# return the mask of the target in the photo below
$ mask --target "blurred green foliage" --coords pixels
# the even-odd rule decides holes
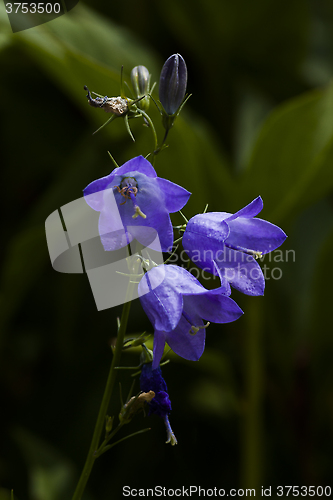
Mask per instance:
[[[173,404],[171,422],[180,444],[176,448],[166,447],[163,423],[152,417],[152,431],[121,444],[98,461],[89,482],[85,500],[120,498],[123,484],[138,487],[196,485],[229,488],[284,484],[329,485],[332,477],[333,409],[333,339],[330,315],[333,276],[329,261],[333,251],[333,86],[333,9],[331,0],[238,0],[176,1],[166,3],[129,0],[126,5],[98,0],[81,3],[66,15],[44,25],[12,34],[2,2],[0,6],[0,77],[2,222],[0,294],[0,375],[1,403],[0,496],[8,499],[12,488],[18,499],[35,500],[70,499],[86,455],[111,358],[111,345],[121,307],[97,313],[87,278],[82,275],[58,274],[51,268],[45,238],[44,221],[51,212],[82,195],[82,189],[94,179],[112,171],[108,149],[120,164],[136,155],[149,153],[154,145],[150,132],[139,120],[131,123],[137,142],[131,143],[122,120],[117,120],[92,137],[92,133],[108,118],[103,112],[87,106],[83,85],[103,95],[118,96],[121,65],[127,82],[133,65],[146,64],[156,82],[164,60],[175,51],[181,53],[188,64],[190,99],[168,138],[169,148],[156,159],[157,174],[184,186],[193,193],[184,211],[187,218],[204,209],[234,212],[260,194],[265,201],[261,217],[281,226],[289,236],[282,249],[282,261],[266,256],[263,263],[268,269],[265,297],[251,298],[232,293],[245,312],[243,319],[227,326],[209,326],[206,350],[199,363],[189,363],[171,354],[171,363],[163,369]],[[138,302],[133,303],[128,334],[152,329]],[[138,365],[138,352],[124,352],[124,364]],[[127,372],[119,374],[124,393],[129,390],[130,378]],[[148,425],[142,416],[133,422],[131,432]],[[117,415],[120,401],[115,400],[109,413]],[[158,112],[152,107],[153,122],[158,122]]]

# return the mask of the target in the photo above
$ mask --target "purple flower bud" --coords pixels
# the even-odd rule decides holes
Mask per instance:
[[[183,58],[180,54],[174,54],[167,59],[162,69],[159,84],[159,99],[165,111],[168,115],[174,115],[180,107],[185,96],[187,84],[187,69],[186,64]]]

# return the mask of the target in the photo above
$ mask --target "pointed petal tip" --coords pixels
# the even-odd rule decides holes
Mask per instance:
[[[258,194],[257,199],[256,197],[254,201],[257,201],[262,203],[263,206],[263,200],[260,194],[259,196]]]
[[[256,197],[249,205],[254,206],[256,207],[257,213],[261,212],[264,206],[262,197],[260,195]]]

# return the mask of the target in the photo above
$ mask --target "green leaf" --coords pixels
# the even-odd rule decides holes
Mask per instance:
[[[157,75],[156,64],[149,50],[139,43],[127,30],[116,25],[80,4],[71,12],[52,21],[34,28],[16,34],[17,41],[49,75],[56,82],[79,102],[85,104],[83,85],[86,85],[93,90],[104,95],[115,96],[120,95],[120,71],[123,64],[124,72],[130,82],[129,75],[132,67],[140,63],[148,67],[149,71]]]
[[[333,84],[324,90],[307,93],[286,103],[274,110],[263,126],[257,140],[247,169],[241,179],[241,189],[249,201],[259,194],[263,197],[265,206],[265,217],[275,222],[290,221],[301,210],[309,206],[329,192],[333,186],[332,166],[333,158]]]

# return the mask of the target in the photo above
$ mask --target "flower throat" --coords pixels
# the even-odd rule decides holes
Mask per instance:
[[[124,202],[119,205],[125,204],[129,198],[132,202],[134,207],[135,212],[132,218],[134,219],[140,216],[145,219],[146,215],[142,212],[140,208],[136,202],[136,196],[138,192],[138,185],[136,179],[133,177],[126,177],[121,180],[120,186],[115,186],[120,194],[125,198]]]

